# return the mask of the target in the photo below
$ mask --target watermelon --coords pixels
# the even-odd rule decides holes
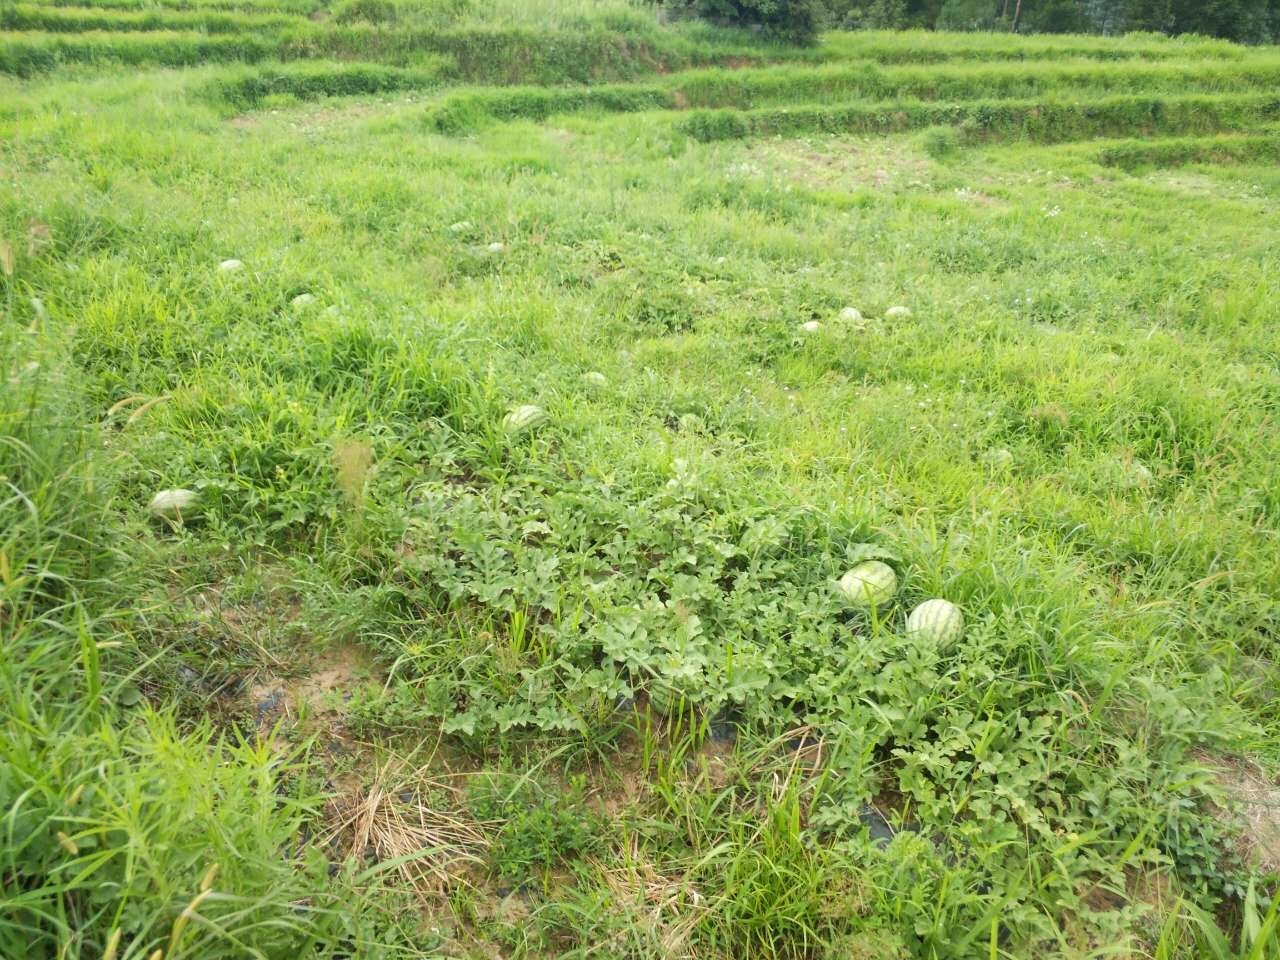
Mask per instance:
[[[290,304],[293,309],[302,309],[315,303],[316,299],[315,296],[309,293],[301,293],[291,299]]]
[[[181,488],[159,490],[150,501],[149,509],[153,515],[166,519],[181,519],[184,514],[190,515],[198,510],[199,500],[198,494],[193,490]]]
[[[801,327],[802,331],[809,333],[815,333],[819,331],[821,326],[819,322],[815,320],[811,320],[802,324]]]
[[[654,713],[664,716],[670,716],[686,708],[688,701],[686,695],[679,687],[667,680],[655,677],[648,685],[649,704]]]
[[[546,412],[540,406],[529,404],[515,407],[503,418],[503,427],[506,432],[513,435],[517,435],[535,427],[546,419]]]
[[[228,259],[221,262],[218,268],[219,272],[226,273],[237,271],[243,268],[243,262],[237,259]]]
[[[590,371],[582,375],[581,379],[586,384],[595,387],[603,387],[607,386],[608,381],[603,373],[596,371]]]
[[[849,306],[842,309],[839,314],[840,319],[847,322],[858,323],[863,321],[864,317],[859,309]]]
[[[923,602],[913,609],[907,619],[907,633],[939,645],[949,644],[959,639],[963,632],[964,626],[963,614],[958,606],[944,599],[931,599]]]
[[[897,591],[897,577],[892,567],[882,561],[868,560],[847,571],[839,582],[839,589],[848,602],[857,606],[876,607],[890,600]]]
[[[1135,459],[1128,464],[1125,475],[1125,485],[1131,487],[1146,486],[1152,482],[1154,476],[1150,468],[1140,461]]]
[[[911,311],[908,307],[900,305],[896,305],[889,308],[885,314],[886,318],[891,319],[903,319],[911,316]]]

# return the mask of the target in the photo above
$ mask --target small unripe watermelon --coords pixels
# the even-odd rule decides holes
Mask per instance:
[[[198,511],[199,497],[195,491],[187,489],[177,488],[157,491],[150,502],[149,509],[153,515],[166,519],[181,519],[184,514],[190,515]]]
[[[581,378],[583,382],[593,387],[605,387],[608,383],[607,379],[604,374],[598,371],[590,371],[583,374]]]
[[[839,318],[843,321],[856,323],[860,322],[865,318],[859,309],[849,306],[842,309],[839,314]]]
[[[859,564],[844,574],[839,583],[840,591],[850,603],[861,606],[874,607],[886,602],[894,596],[897,588],[897,577],[892,567],[882,561],[870,560]]]
[[[536,426],[546,419],[546,414],[542,407],[530,404],[515,407],[504,417],[503,426],[506,432],[513,435],[522,433]]]
[[[655,678],[648,686],[649,705],[654,712],[663,716],[669,716],[681,709],[682,705],[687,700],[684,692],[666,680]]]
[[[802,330],[807,333],[815,333],[819,331],[821,327],[820,323],[815,320],[810,320],[800,325]]]
[[[896,305],[889,308],[885,314],[886,318],[891,319],[896,319],[907,318],[911,316],[911,311],[908,307],[900,305]]]
[[[949,644],[959,639],[963,632],[964,626],[963,614],[958,606],[944,599],[931,599],[921,603],[912,610],[907,620],[907,632],[938,645]]]
[[[1014,461],[1014,456],[1012,452],[1006,448],[1001,447],[988,450],[983,456],[983,460],[991,466],[999,468],[1010,466]]]
[[[1125,467],[1124,485],[1130,487],[1147,486],[1154,480],[1153,472],[1141,461],[1134,459]]]
[[[229,259],[221,261],[218,268],[219,272],[226,273],[237,271],[243,268],[243,262],[237,259]]]

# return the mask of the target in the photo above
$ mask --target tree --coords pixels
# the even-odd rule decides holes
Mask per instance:
[[[945,0],[939,12],[936,24],[938,29],[951,30],[986,30],[995,28],[998,10],[995,3],[990,0]]]
[[[771,37],[793,43],[807,44],[816,41],[819,25],[819,11],[817,0],[678,0],[678,5],[692,10],[697,16],[712,22],[755,29]]]
[[[1021,14],[1029,31],[1051,33],[1085,32],[1090,28],[1083,5],[1079,0],[1027,0]],[[1015,8],[1015,20],[1020,16]]]
[[[1130,20],[1130,0],[1084,0],[1081,4],[1082,14],[1085,25],[1084,29],[1089,32],[1110,35],[1121,33],[1127,28]]]

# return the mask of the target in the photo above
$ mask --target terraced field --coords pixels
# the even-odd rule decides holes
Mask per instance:
[[[103,0],[0,5],[0,696],[0,957],[392,957],[775,958],[1280,957],[1280,700],[1280,165],[1280,49],[1194,39],[841,32],[796,49],[612,0],[325,4],[324,0]],[[909,612],[930,598],[958,606],[962,633],[908,625]],[[876,603],[846,572],[887,563],[893,582]]]

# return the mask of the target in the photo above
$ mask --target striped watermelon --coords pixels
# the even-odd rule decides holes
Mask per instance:
[[[944,599],[931,599],[921,603],[912,610],[907,620],[907,632],[938,645],[943,645],[955,642],[962,635],[964,627],[964,617],[959,607]]]

